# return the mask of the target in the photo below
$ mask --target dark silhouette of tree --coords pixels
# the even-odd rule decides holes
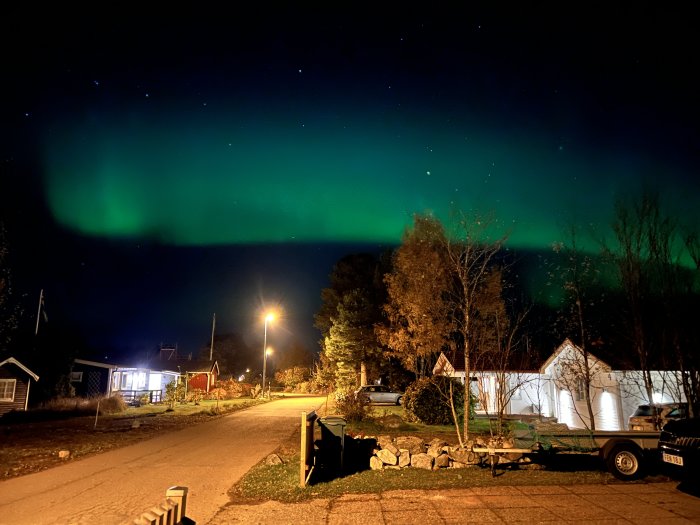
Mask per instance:
[[[13,295],[12,291],[8,241],[3,223],[0,221],[0,356],[4,355],[9,353],[12,340],[18,328],[20,313],[19,305],[13,301]]]
[[[314,360],[314,356],[310,349],[298,341],[293,341],[289,347],[276,353],[275,356],[276,367],[280,370],[284,370],[295,367],[305,367],[310,369]]]
[[[241,335],[236,333],[226,333],[222,334],[216,334],[214,338],[212,355],[214,360],[218,362],[220,373],[222,377],[232,376],[236,377],[241,374],[245,373],[246,369],[256,370],[258,369],[262,370],[262,357],[258,352],[254,352],[245,342]],[[199,354],[199,359],[208,359],[211,348],[211,342],[202,347]]]
[[[596,367],[597,362],[590,353],[589,347],[594,338],[595,331],[591,323],[591,312],[600,305],[600,298],[597,294],[598,270],[593,256],[584,252],[579,246],[579,229],[572,223],[563,229],[564,240],[554,244],[554,250],[559,256],[557,267],[558,271],[553,277],[560,283],[563,293],[560,314],[566,333],[575,333],[576,337],[571,338],[578,341],[577,346],[581,349],[582,359],[570,368],[568,377],[577,384],[566,385],[570,391],[577,387],[580,381],[583,385],[583,392],[590,430],[595,430],[595,417],[592,401],[592,369]]]

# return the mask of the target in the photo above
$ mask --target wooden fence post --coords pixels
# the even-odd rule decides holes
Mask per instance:
[[[311,413],[301,412],[301,419],[300,469],[300,487],[305,487],[308,479],[313,469],[313,459],[314,425],[317,418],[316,412],[312,411]]]
[[[174,486],[167,489],[166,494],[166,499],[171,500],[176,506],[175,523],[179,525],[186,516],[186,512],[188,489],[187,487],[179,486]]]

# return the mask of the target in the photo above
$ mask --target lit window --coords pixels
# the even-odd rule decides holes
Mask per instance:
[[[122,374],[121,387],[122,390],[130,390],[132,387],[132,374],[127,372],[123,372]]]
[[[119,372],[114,372],[112,380],[112,391],[116,391],[120,390],[120,383],[121,373]]]
[[[144,372],[136,372],[134,375],[134,389],[137,390],[141,390],[146,388],[146,373]]]
[[[0,401],[13,402],[14,400],[16,383],[16,379],[0,379]]]
[[[162,375],[159,373],[151,373],[149,377],[149,383],[148,390],[161,390],[162,379]]]
[[[584,379],[581,378],[576,381],[576,400],[578,401],[582,401],[586,399],[586,390],[585,383]]]

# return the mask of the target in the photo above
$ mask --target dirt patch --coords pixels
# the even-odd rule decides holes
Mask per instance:
[[[84,417],[41,422],[3,424],[0,419],[0,436],[2,436],[2,448],[0,448],[0,479],[7,479],[47,469],[72,460],[97,454],[134,443],[209,420],[220,415],[202,412],[188,415],[160,414],[149,414],[148,416],[126,417],[113,416],[100,418],[95,429],[95,417]],[[70,455],[65,459],[59,458],[59,451],[68,450]]]

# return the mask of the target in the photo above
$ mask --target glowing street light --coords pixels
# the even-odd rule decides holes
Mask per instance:
[[[274,320],[274,315],[272,312],[268,312],[265,316],[264,321],[264,334],[263,357],[263,365],[262,386],[262,390],[263,398],[265,395],[266,366],[267,357],[269,349],[267,347],[267,332],[268,324]]]

